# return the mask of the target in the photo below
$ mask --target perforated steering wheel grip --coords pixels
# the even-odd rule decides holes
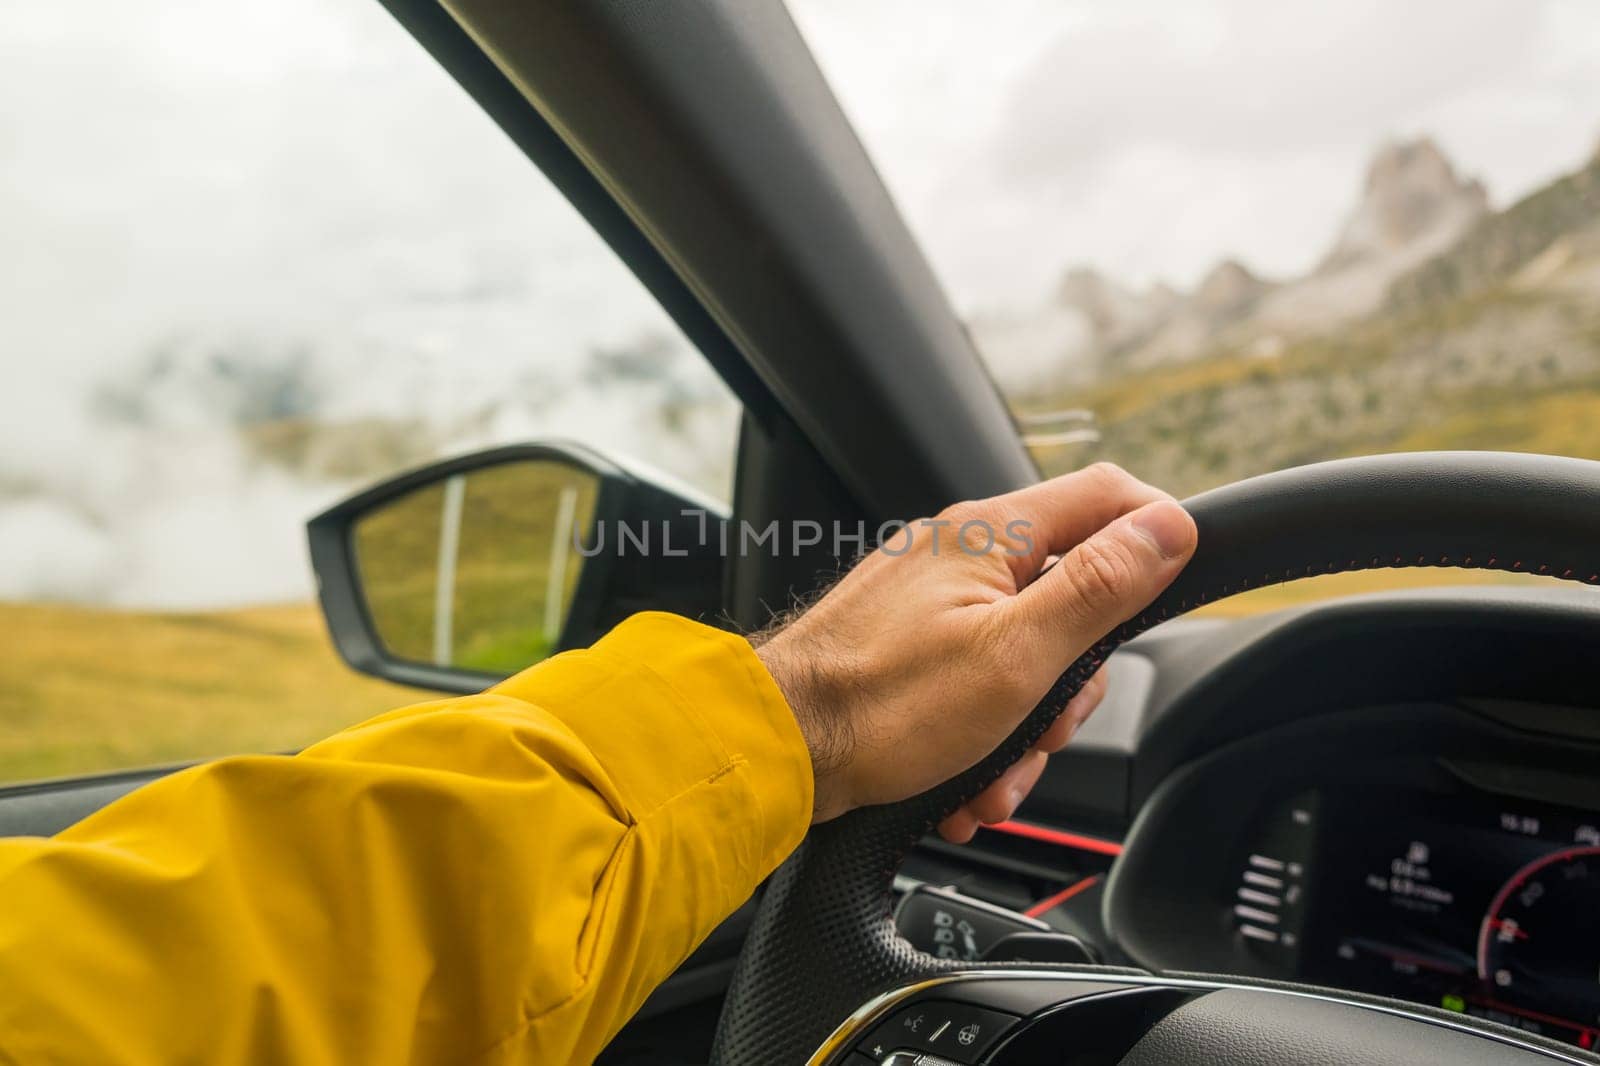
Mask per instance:
[[[962,966],[917,951],[897,933],[890,916],[892,878],[908,850],[941,820],[995,779],[1039,738],[1114,648],[1160,622],[1239,591],[1318,574],[1392,567],[1469,567],[1539,574],[1600,584],[1600,462],[1535,455],[1461,452],[1390,455],[1334,461],[1268,474],[1204,493],[1185,502],[1199,529],[1198,551],[1182,575],[1150,607],[1102,639],[1065,671],[1040,703],[1001,745],[969,770],[916,797],[896,804],[860,809],[815,828],[769,882],[733,978],[716,1037],[714,1060],[720,1066],[767,1066],[803,1063],[835,1027],[878,990]]]

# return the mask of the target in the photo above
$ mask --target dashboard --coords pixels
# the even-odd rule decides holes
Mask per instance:
[[[1266,619],[1158,631],[1127,649],[1146,660],[1145,706],[1106,726],[1132,739],[1083,752],[1099,781],[1120,780],[1125,801],[1122,852],[1108,873],[1101,912],[1106,959],[1166,973],[1227,974],[1390,997],[1494,1021],[1585,1049],[1600,1047],[1600,671],[1600,595],[1541,589],[1405,594],[1316,605]],[[1060,781],[1022,816],[1058,826],[1108,825],[1116,812],[1084,809]]]

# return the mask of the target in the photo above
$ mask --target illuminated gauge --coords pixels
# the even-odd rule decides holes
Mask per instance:
[[[1587,1025],[1600,1022],[1600,846],[1562,849],[1529,863],[1509,879],[1492,900],[1478,935],[1478,972],[1493,999]]]

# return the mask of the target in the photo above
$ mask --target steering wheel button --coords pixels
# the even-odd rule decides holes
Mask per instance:
[[[880,1064],[895,1052],[909,1049],[937,1054],[940,1058],[963,1064],[974,1063],[1008,1028],[1019,1020],[1016,1016],[955,1001],[924,1001],[904,1008],[874,1029],[856,1048]]]

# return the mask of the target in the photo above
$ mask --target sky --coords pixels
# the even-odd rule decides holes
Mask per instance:
[[[372,0],[284,0],[263,6],[235,0],[89,0],[77,5],[12,5],[0,17],[0,124],[0,232],[27,255],[0,276],[1,339],[10,368],[48,380],[93,380],[169,338],[200,334],[247,335],[263,349],[314,343],[354,370],[380,359],[386,373],[368,375],[345,399],[372,405],[404,389],[448,406],[449,393],[500,372],[510,357],[560,377],[576,374],[582,349],[672,327],[631,277],[544,179],[413,41]]]
[[[0,559],[0,595],[174,607],[249,602],[309,594],[299,522],[354,486],[285,477],[244,455],[214,389],[199,386],[164,397],[152,426],[111,426],[91,400],[109,382],[133,382],[165,352],[199,372],[219,352],[273,366],[304,360],[324,418],[415,417],[441,425],[516,389],[539,400],[457,446],[539,435],[572,437],[645,457],[714,490],[725,485],[735,418],[731,400],[635,281],[554,190],[373,0],[80,0],[72,4],[9,4],[0,15],[0,231],[9,253],[0,275]],[[1429,133],[1502,204],[1584,160],[1600,138],[1600,5],[1587,0],[1303,4],[1238,0],[1181,2],[791,0],[791,10],[959,310],[1033,306],[1068,266],[1086,262],[1127,281],[1190,284],[1220,257],[1237,256],[1269,275],[1301,271],[1322,253],[1352,202],[1367,158],[1385,138]],[[639,347],[669,351],[673,389],[703,401],[708,420],[685,437],[662,434],[659,393],[605,381],[596,352]]]
[[[1481,178],[1500,205],[1579,165],[1600,145],[1600,5],[1588,0],[1352,0],[1317,4],[1291,0],[1119,0],[993,0],[982,5],[891,0],[789,0],[792,13],[953,298],[963,311],[1006,306],[1044,293],[1068,264],[1086,263],[1126,282],[1191,285],[1222,257],[1235,256],[1269,276],[1306,270],[1324,252],[1353,201],[1369,158],[1383,140],[1431,134],[1465,173]]]

